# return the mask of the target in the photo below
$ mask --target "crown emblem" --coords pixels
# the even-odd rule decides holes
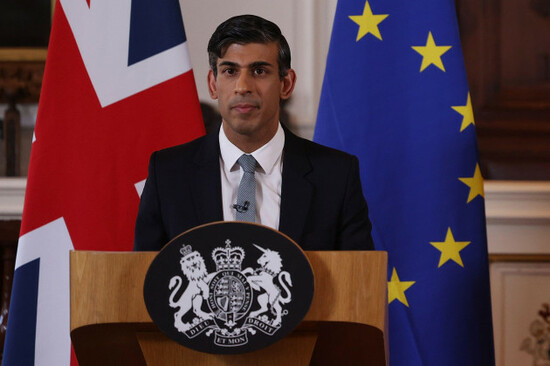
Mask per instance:
[[[242,262],[245,256],[244,250],[240,247],[231,247],[231,240],[227,239],[225,248],[218,247],[214,249],[212,253],[212,257],[216,264],[217,271],[226,270],[236,270],[240,271],[241,269]]]
[[[182,253],[182,257],[185,257],[192,253],[192,247],[189,245],[184,245],[180,250],[181,255]]]

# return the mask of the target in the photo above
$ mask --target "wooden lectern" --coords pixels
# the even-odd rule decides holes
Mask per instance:
[[[158,330],[149,317],[143,298],[143,284],[147,270],[157,252],[96,252],[76,251],[70,253],[71,307],[71,337],[80,366],[97,365],[109,366],[208,365],[388,365],[386,332],[387,308],[387,252],[331,251],[311,251],[306,253],[315,274],[315,292],[311,308],[298,328],[283,340],[261,350],[238,355],[212,355],[191,350],[171,340]]]

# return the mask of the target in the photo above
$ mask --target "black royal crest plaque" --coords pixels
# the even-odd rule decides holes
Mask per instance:
[[[184,233],[175,238],[162,249],[152,263],[147,273],[144,286],[145,304],[152,319],[162,332],[175,341],[194,350],[217,354],[234,354],[254,351],[274,343],[289,334],[301,321],[309,309],[313,297],[314,277],[310,264],[301,248],[284,234],[262,225],[237,222],[221,222],[200,226]]]

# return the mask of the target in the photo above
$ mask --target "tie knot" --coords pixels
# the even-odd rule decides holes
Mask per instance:
[[[257,163],[255,159],[252,155],[243,154],[240,157],[237,161],[244,171],[248,173],[254,173],[255,169]]]

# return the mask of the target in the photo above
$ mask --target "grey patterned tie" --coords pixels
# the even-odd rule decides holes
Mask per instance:
[[[239,221],[255,222],[256,211],[255,190],[256,190],[255,175],[254,175],[257,162],[252,155],[243,154],[237,161],[243,170],[243,175],[238,190],[237,204],[233,206],[236,210],[236,220]]]

